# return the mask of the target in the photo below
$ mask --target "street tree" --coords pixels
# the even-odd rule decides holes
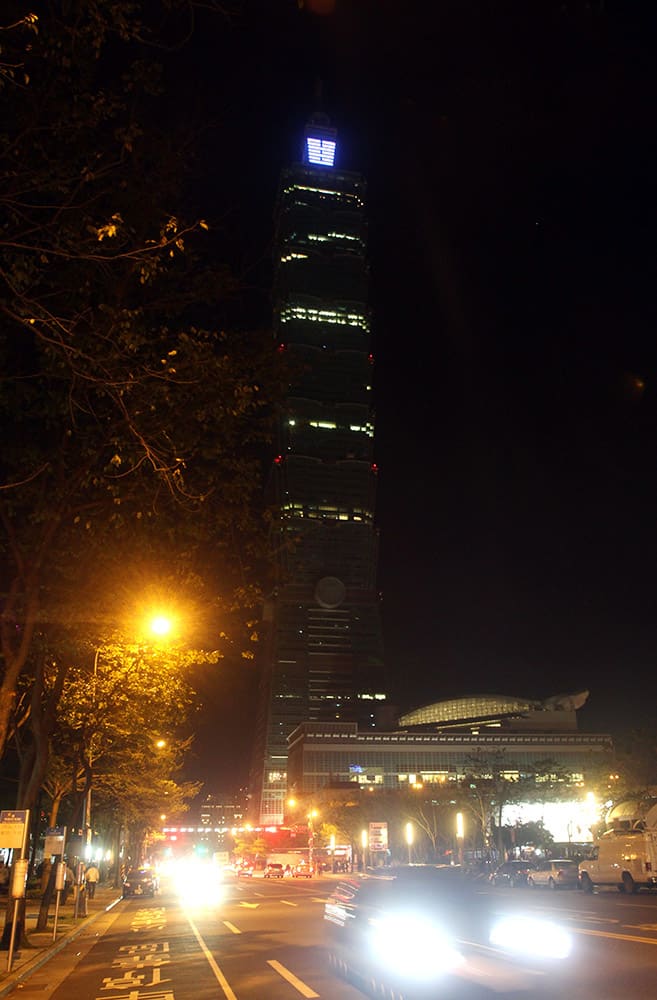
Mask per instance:
[[[93,674],[77,666],[69,668],[60,701],[56,725],[51,741],[55,753],[46,773],[46,783],[52,773],[60,797],[64,786],[69,799],[68,820],[72,827],[85,828],[84,806],[92,791],[106,800],[121,799],[127,773],[132,781],[147,780],[154,766],[167,781],[180,770],[183,752],[190,750],[195,700],[191,679],[192,668],[204,661],[211,664],[216,658],[211,654],[168,646],[160,648],[141,644],[113,643],[97,649]]]
[[[465,773],[459,782],[457,801],[474,819],[479,841],[486,851],[494,848],[495,829],[501,827],[502,811],[505,805],[514,799],[518,775],[510,770],[503,750],[488,753],[478,752],[472,755],[466,760]]]
[[[182,32],[181,17],[195,5],[176,0],[139,9],[127,0],[75,0],[64,7],[53,5],[37,17],[6,18],[0,74],[0,206],[0,312],[2,316],[0,414],[3,439],[0,502],[1,607],[0,758],[16,728],[21,677],[29,678],[29,724],[43,754],[70,657],[56,659],[59,680],[48,688],[39,643],[55,650],[64,632],[89,627],[100,639],[124,616],[135,588],[145,592],[152,581],[203,610],[196,628],[211,650],[219,645],[218,621],[240,620],[246,636],[256,637],[248,617],[257,600],[264,527],[259,504],[261,449],[271,436],[272,416],[286,383],[264,332],[237,326],[229,331],[212,323],[235,287],[225,260],[217,260],[217,243],[205,244],[209,227],[200,215],[186,217],[188,167],[193,141],[180,107],[166,100],[166,59]],[[25,784],[24,803],[33,801],[37,773]]]
[[[432,786],[419,790],[411,790],[403,795],[401,806],[404,821],[412,823],[427,841],[429,845],[429,860],[435,861],[453,846],[455,829],[455,803],[453,790],[447,785]]]
[[[654,726],[634,726],[620,731],[614,735],[614,745],[615,755],[612,767],[598,769],[602,784],[605,780],[608,789],[616,797],[634,795],[654,795],[657,785],[657,743]]]

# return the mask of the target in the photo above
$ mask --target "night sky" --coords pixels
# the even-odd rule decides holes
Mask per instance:
[[[300,156],[303,125],[314,109],[326,111],[339,131],[340,165],[365,173],[369,186],[371,288],[374,328],[382,611],[391,694],[401,708],[468,693],[507,693],[536,698],[588,689],[591,697],[579,716],[581,729],[600,730],[655,723],[654,677],[657,652],[657,578],[656,95],[654,49],[657,16],[646,5],[598,0],[532,4],[461,0],[419,4],[401,0],[336,0],[332,15],[315,15],[292,0],[249,3],[228,36],[207,31],[187,69],[187,85],[215,124],[206,139],[208,213],[219,215],[245,286],[245,307],[267,319],[273,210],[280,168]],[[253,697],[253,678],[225,677],[217,706]],[[224,753],[246,763],[231,741],[249,732],[225,719]]]

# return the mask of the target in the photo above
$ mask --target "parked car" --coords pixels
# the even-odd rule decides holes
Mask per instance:
[[[528,873],[527,880],[529,887],[545,886],[551,889],[568,888],[579,888],[579,870],[578,863],[572,859],[551,859],[539,861]]]
[[[124,898],[144,895],[153,897],[159,889],[159,880],[157,874],[153,869],[145,867],[131,868],[127,871],[122,884],[122,897]]]
[[[511,888],[523,887],[527,885],[528,872],[534,867],[534,863],[527,860],[509,860],[498,865],[489,875],[489,880],[492,885],[498,887],[513,887]]]
[[[284,866],[280,863],[268,863],[264,870],[264,878],[284,878]]]
[[[504,913],[497,897],[479,890],[478,885],[457,867],[395,869],[395,874],[383,877],[347,878],[338,882],[325,903],[324,918],[330,965],[338,974],[373,996],[403,996],[407,1000],[443,997],[453,1000],[471,996],[537,997],[551,994],[555,966],[562,972],[573,943],[566,925],[515,910]]]
[[[298,878],[303,877],[308,878],[312,878],[312,871],[307,864],[298,864],[293,868],[292,873],[293,877]]]

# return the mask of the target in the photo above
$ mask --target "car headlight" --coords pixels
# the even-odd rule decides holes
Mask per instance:
[[[370,920],[369,944],[372,956],[382,965],[397,975],[416,980],[432,979],[452,971],[463,963],[463,957],[445,930],[430,920],[414,914],[404,914]]]
[[[490,934],[490,943],[515,955],[528,958],[563,959],[569,955],[572,948],[572,936],[555,922],[523,917],[510,916],[500,919],[493,927]]]

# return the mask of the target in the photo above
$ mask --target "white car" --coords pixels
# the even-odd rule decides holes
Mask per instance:
[[[571,859],[550,859],[536,862],[534,867],[527,872],[527,883],[530,887],[543,886],[553,889],[566,888],[579,888],[579,872],[578,863]]]

